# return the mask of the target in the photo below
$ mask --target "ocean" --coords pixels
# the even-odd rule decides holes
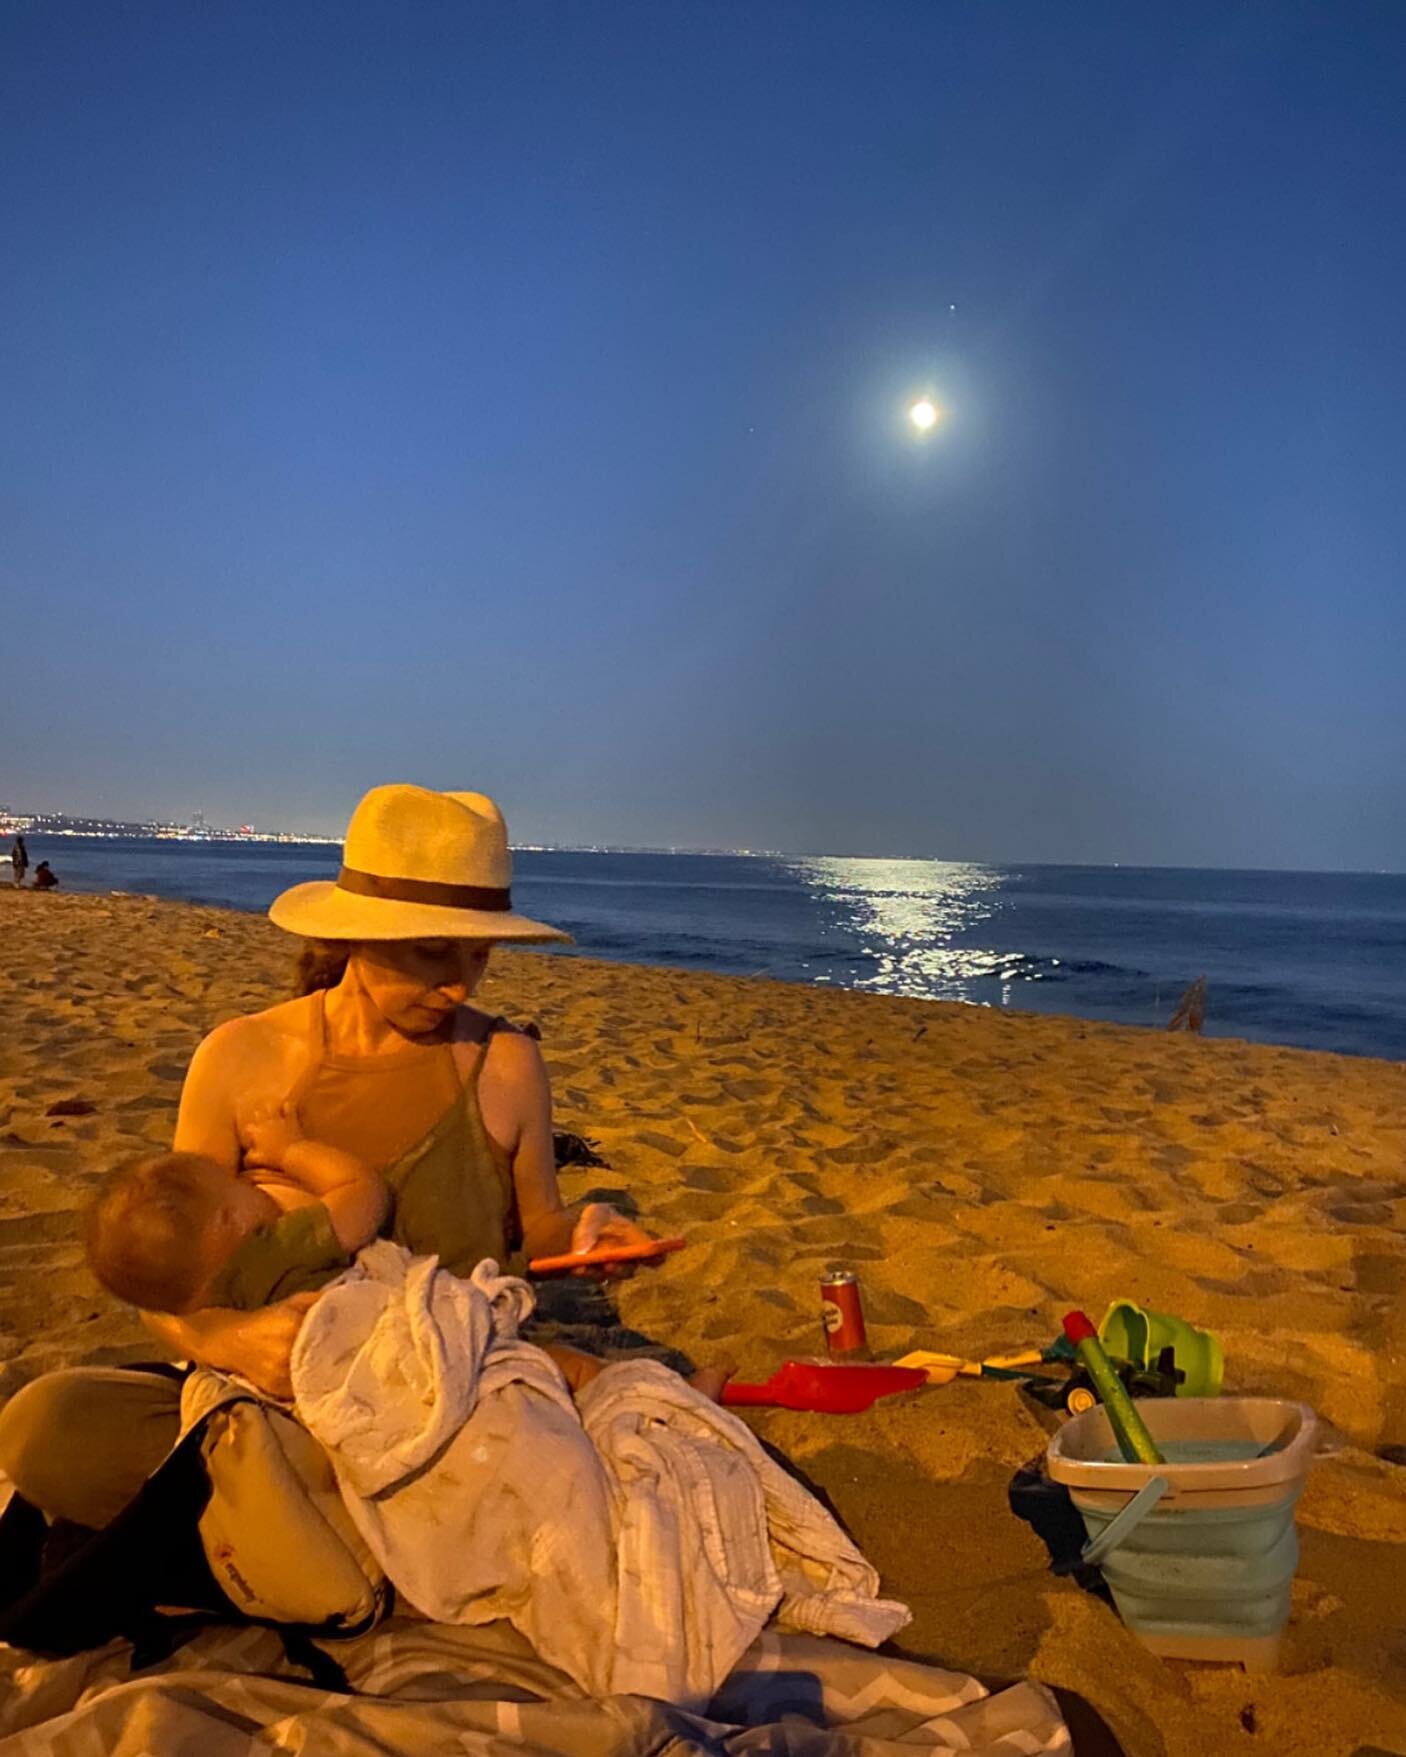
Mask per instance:
[[[1206,1033],[1406,1060],[1406,876],[972,864],[903,859],[526,851],[515,854],[515,902],[522,910],[571,931],[583,955],[1154,1026],[1165,1026],[1187,984],[1204,974],[1208,992]],[[67,890],[139,892],[261,912],[280,889],[305,879],[334,876],[339,856],[335,845],[220,844],[27,836],[31,862],[47,857]]]

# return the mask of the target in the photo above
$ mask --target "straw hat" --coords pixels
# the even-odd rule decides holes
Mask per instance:
[[[473,792],[438,792],[405,783],[375,787],[362,798],[349,822],[338,879],[298,884],[275,898],[268,913],[281,929],[310,938],[359,941],[446,938],[570,943],[571,935],[511,911],[511,860],[504,817],[491,799]]]

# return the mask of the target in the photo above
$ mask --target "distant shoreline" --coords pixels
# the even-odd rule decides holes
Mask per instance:
[[[1406,877],[1406,868],[1308,867],[1264,867],[1221,865],[1141,864],[1136,862],[1055,861],[1035,859],[984,859],[928,854],[844,853],[679,845],[567,844],[523,842],[510,844],[513,854],[636,855],[788,861],[797,860],[846,860],[965,867],[996,871],[1016,868],[1037,872],[1090,872],[1120,871],[1132,874],[1207,874],[1254,877],[1348,877],[1381,878]],[[40,829],[0,830],[0,841],[19,833],[26,838],[186,844],[199,847],[274,846],[307,847],[341,847],[341,837],[278,833],[233,833],[213,835],[124,831],[105,832],[44,828]]]

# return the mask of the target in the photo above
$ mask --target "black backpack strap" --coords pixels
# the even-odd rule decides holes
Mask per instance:
[[[312,1635],[304,1629],[271,1625],[280,1636],[288,1659],[308,1671],[315,1686],[326,1691],[345,1694],[351,1691],[350,1683],[342,1666],[316,1644]]]
[[[227,1619],[215,1612],[197,1611],[181,1613],[163,1613],[152,1609],[138,1615],[125,1633],[132,1647],[128,1670],[133,1674],[166,1661],[186,1643],[204,1630],[224,1623]]]
[[[42,1513],[15,1490],[0,1517],[0,1593],[9,1601],[28,1591],[39,1577],[49,1527]]]
[[[28,1545],[28,1567],[5,1573],[0,1606],[0,1641],[49,1656],[68,1656],[144,1629],[157,1604],[178,1604],[224,1616],[229,1603],[206,1564],[197,1525],[211,1488],[201,1452],[204,1421],[186,1434],[118,1517],[100,1532],[59,1525],[44,1529],[34,1558],[34,1520],[43,1516],[15,1496],[2,1524],[9,1527],[13,1514],[15,1543]]]

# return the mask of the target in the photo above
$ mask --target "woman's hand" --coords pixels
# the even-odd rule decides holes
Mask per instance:
[[[271,1396],[287,1401],[292,1399],[291,1352],[306,1315],[320,1295],[316,1291],[295,1295],[248,1315],[240,1328],[236,1349],[237,1359],[229,1370],[236,1371]]]
[[[569,1248],[572,1253],[581,1254],[595,1250],[649,1243],[656,1237],[606,1203],[592,1202],[585,1206],[574,1224]],[[622,1279],[631,1276],[638,1265],[634,1263],[588,1265],[570,1272],[574,1275],[599,1279]]]
[[[145,1324],[174,1354],[194,1359],[203,1365],[243,1376],[270,1396],[286,1401],[292,1398],[290,1363],[292,1347],[308,1311],[320,1294],[308,1291],[250,1313],[214,1308],[180,1317],[156,1313],[141,1313]]]

